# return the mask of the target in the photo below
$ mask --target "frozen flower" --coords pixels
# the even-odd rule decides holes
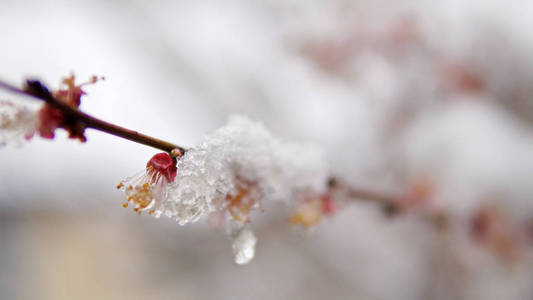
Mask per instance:
[[[148,162],[144,171],[126,179],[120,183],[117,187],[125,192],[127,202],[122,206],[126,207],[131,203],[134,211],[139,213],[148,210],[149,214],[159,217],[161,214],[160,205],[167,199],[168,193],[168,185],[175,179],[177,172],[175,161],[168,153],[160,153],[153,156]]]
[[[314,146],[284,142],[271,135],[261,123],[253,122],[244,116],[232,116],[227,125],[207,136],[200,144],[189,149],[178,161],[179,174],[171,185],[168,199],[162,206],[165,214],[183,224],[198,220],[201,216],[222,210],[237,221],[248,221],[250,210],[260,206],[262,201],[278,201],[289,202],[304,191],[321,191],[325,187],[327,171],[323,153]]]

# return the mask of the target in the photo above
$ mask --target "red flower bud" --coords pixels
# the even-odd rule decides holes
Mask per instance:
[[[167,182],[173,182],[177,174],[177,168],[175,162],[168,153],[160,153],[155,155],[148,161],[147,166],[147,171],[149,168],[153,168],[153,170],[166,178]]]

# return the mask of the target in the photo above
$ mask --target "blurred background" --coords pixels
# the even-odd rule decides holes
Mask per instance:
[[[48,1],[0,0],[0,78],[16,84],[28,77],[38,77],[51,87],[58,87],[61,77],[73,72],[81,82],[94,74],[106,76],[106,80],[89,87],[81,109],[100,118],[185,146],[195,145],[204,135],[223,125],[229,114],[240,113],[264,123],[274,134],[288,140],[316,143],[325,149],[332,172],[355,186],[378,191],[403,191],[423,183],[433,206],[448,214],[448,230],[436,230],[422,219],[418,209],[387,219],[375,205],[360,200],[349,205],[305,234],[287,225],[288,208],[274,205],[251,217],[259,240],[255,260],[243,267],[233,264],[229,238],[203,221],[182,227],[170,220],[141,216],[121,207],[123,195],[114,188],[121,180],[141,170],[155,150],[89,130],[87,144],[68,140],[62,131],[54,141],[35,139],[20,148],[0,148],[0,299],[531,299],[533,295],[533,261],[531,249],[533,234],[533,83],[533,1],[476,0],[414,1],[311,0],[221,1]],[[34,106],[34,102],[0,91],[0,100],[17,100]]]

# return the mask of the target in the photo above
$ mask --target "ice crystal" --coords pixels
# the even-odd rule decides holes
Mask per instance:
[[[227,125],[209,135],[198,145],[188,150],[178,162],[179,171],[169,190],[168,200],[161,205],[163,213],[183,224],[196,221],[205,214],[229,207],[225,199],[242,199],[244,191],[239,190],[239,182],[245,181],[254,184],[254,194],[256,188],[260,196],[260,201],[274,200],[289,201],[300,191],[322,191],[326,180],[326,169],[324,156],[320,150],[312,146],[284,142],[274,137],[259,123],[253,122],[243,116],[231,116]],[[246,214],[251,207],[248,207],[249,201],[244,204],[239,201],[237,209]]]
[[[24,106],[18,105],[8,101],[0,101],[0,147],[10,143],[14,145],[21,145],[22,141],[31,139],[37,130],[38,120],[37,112],[30,109]]]
[[[257,239],[252,230],[249,229],[248,226],[243,226],[236,228],[232,234],[233,241],[232,246],[234,257],[234,262],[241,265],[249,263],[253,259],[255,255],[255,248],[257,241]]]

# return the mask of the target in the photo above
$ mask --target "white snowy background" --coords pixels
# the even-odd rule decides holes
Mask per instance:
[[[90,130],[83,145],[60,134],[53,142],[35,139],[20,149],[0,149],[0,299],[530,299],[533,295],[533,260],[528,247],[514,263],[506,263],[468,238],[469,217],[485,202],[500,206],[517,229],[531,223],[533,212],[533,37],[533,2],[496,0],[394,1],[329,0],[205,1],[43,1],[1,0],[0,5],[0,79],[15,83],[34,75],[55,88],[62,76],[74,72],[81,81],[93,74],[106,76],[106,80],[88,88],[82,109],[101,118],[185,146],[194,145],[202,136],[223,125],[230,114],[241,113],[261,122],[276,135],[286,140],[316,143],[326,151],[331,171],[355,185],[375,190],[401,190],[408,183],[422,178],[435,185],[435,202],[448,210],[457,229],[448,234],[439,233],[412,214],[386,219],[377,206],[362,202],[349,205],[305,236],[286,225],[288,210],[280,205],[265,205],[265,212],[252,214],[252,225],[259,239],[255,261],[245,266],[234,265],[228,239],[202,221],[182,227],[170,220],[139,216],[121,207],[123,195],[114,188],[120,180],[141,170],[154,150]],[[1,99],[20,99],[1,91]]]

